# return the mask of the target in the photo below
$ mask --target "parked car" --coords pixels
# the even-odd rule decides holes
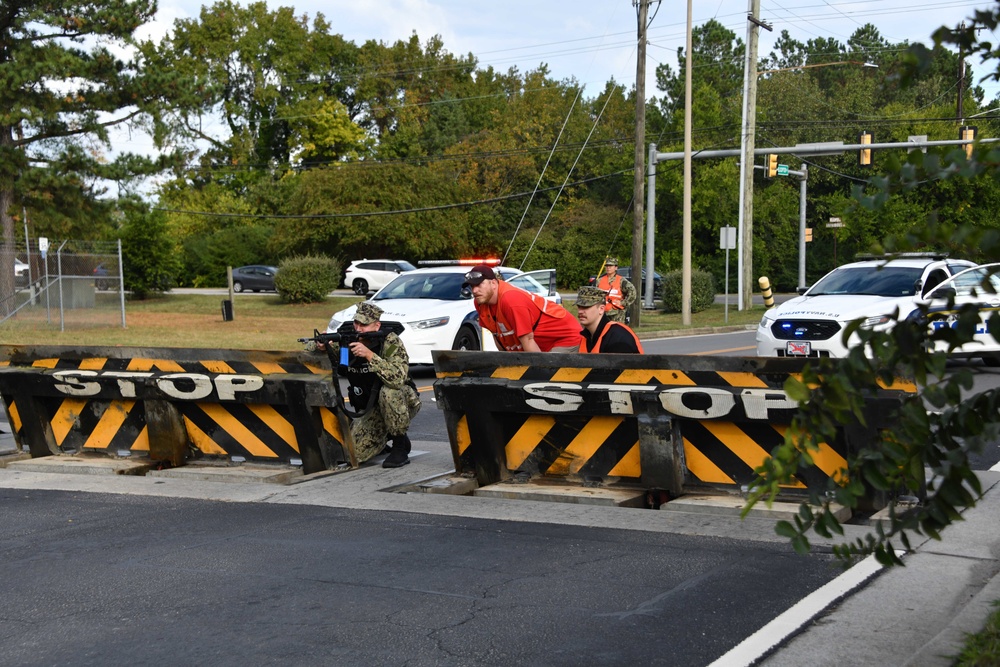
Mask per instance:
[[[232,269],[233,290],[238,293],[246,291],[275,291],[275,277],[278,270],[275,266],[259,265],[250,265]]]
[[[645,284],[646,270],[643,269],[641,275],[642,276],[641,285],[632,280],[630,267],[618,267],[618,274],[633,284],[636,288],[640,299],[645,296]],[[653,278],[653,294],[654,298],[661,298],[663,293],[662,275],[654,271]],[[599,276],[590,276],[589,284],[596,285]]]
[[[28,284],[29,269],[29,265],[26,263],[15,257],[14,262],[14,268],[15,286],[24,286]]]
[[[926,300],[933,289],[955,275],[977,265],[967,260],[948,259],[944,256],[915,253],[891,259],[875,258],[846,264],[830,272],[798,297],[789,300],[765,312],[758,327],[756,337],[758,356],[825,357],[843,358],[859,341],[855,334],[848,342],[843,340],[842,331],[852,320],[863,319],[863,328],[888,329],[893,325],[892,313],[898,310],[900,320],[905,318],[916,309],[918,303]]]
[[[562,304],[562,295],[556,290],[555,283],[556,269],[544,269],[503,277],[506,281],[527,291],[538,294],[555,303]],[[508,270],[501,267],[501,275]]]
[[[930,326],[934,329],[955,325],[958,318],[956,312],[962,306],[975,305],[979,312],[979,321],[972,341],[952,352],[952,356],[961,358],[980,357],[987,366],[1000,366],[1000,344],[988,331],[987,320],[1000,309],[1000,264],[989,264],[968,269],[957,274],[933,288],[921,303],[927,306]],[[938,349],[946,350],[946,344],[942,341],[937,341]],[[949,299],[953,299],[953,305],[949,305]]]
[[[111,280],[109,277],[109,270],[102,264],[98,264],[92,272],[95,278],[95,288],[98,290],[107,290],[111,285]]]
[[[345,273],[344,286],[351,289],[358,295],[365,295],[371,290],[379,290],[403,272],[415,270],[415,266],[404,260],[388,260],[384,259],[374,260],[365,259],[352,261]]]
[[[453,265],[405,271],[371,297],[371,301],[384,310],[382,321],[401,323],[403,331],[400,335],[407,350],[411,364],[432,364],[432,350],[477,350],[481,349],[496,350],[492,335],[483,335],[470,289],[461,287],[471,267]],[[494,267],[495,271],[506,281],[519,286],[525,286],[551,300],[556,298],[548,295],[549,289],[529,275],[508,267]],[[355,305],[334,314],[326,329],[328,333],[350,330],[356,309]]]

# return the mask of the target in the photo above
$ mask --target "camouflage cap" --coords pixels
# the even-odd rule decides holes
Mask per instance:
[[[362,324],[371,324],[380,320],[383,310],[368,300],[359,304],[353,320]]]
[[[583,286],[579,288],[576,303],[578,307],[589,307],[604,304],[606,304],[607,292],[596,287],[588,286]]]
[[[616,268],[619,264],[618,259],[615,257],[608,257],[605,261],[605,266],[611,265],[612,266],[616,266]]]

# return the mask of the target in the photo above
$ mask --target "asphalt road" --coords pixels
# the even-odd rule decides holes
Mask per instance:
[[[794,556],[785,545],[648,532],[315,507],[29,490],[0,490],[0,526],[5,577],[0,579],[5,621],[0,650],[5,665],[492,665],[706,665],[840,571],[828,555]]]

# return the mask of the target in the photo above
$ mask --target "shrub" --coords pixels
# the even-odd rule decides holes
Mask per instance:
[[[132,298],[142,300],[155,293],[167,291],[174,285],[180,269],[180,262],[170,237],[165,215],[160,212],[130,212],[126,221],[121,230],[123,273],[125,288],[131,291]]]
[[[714,279],[711,273],[701,270],[693,270],[691,277],[691,313],[700,312],[707,309],[714,303],[715,297]],[[670,271],[663,276],[663,311],[670,313],[678,313],[682,311],[682,271]]]
[[[287,258],[280,262],[275,280],[275,287],[282,300],[288,303],[314,303],[323,301],[326,296],[337,287],[341,271],[339,261],[325,256],[304,255]]]

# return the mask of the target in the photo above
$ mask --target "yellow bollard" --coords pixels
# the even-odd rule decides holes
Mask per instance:
[[[765,307],[769,309],[774,306],[774,301],[768,277],[764,276],[759,278],[758,282],[761,289]]]

